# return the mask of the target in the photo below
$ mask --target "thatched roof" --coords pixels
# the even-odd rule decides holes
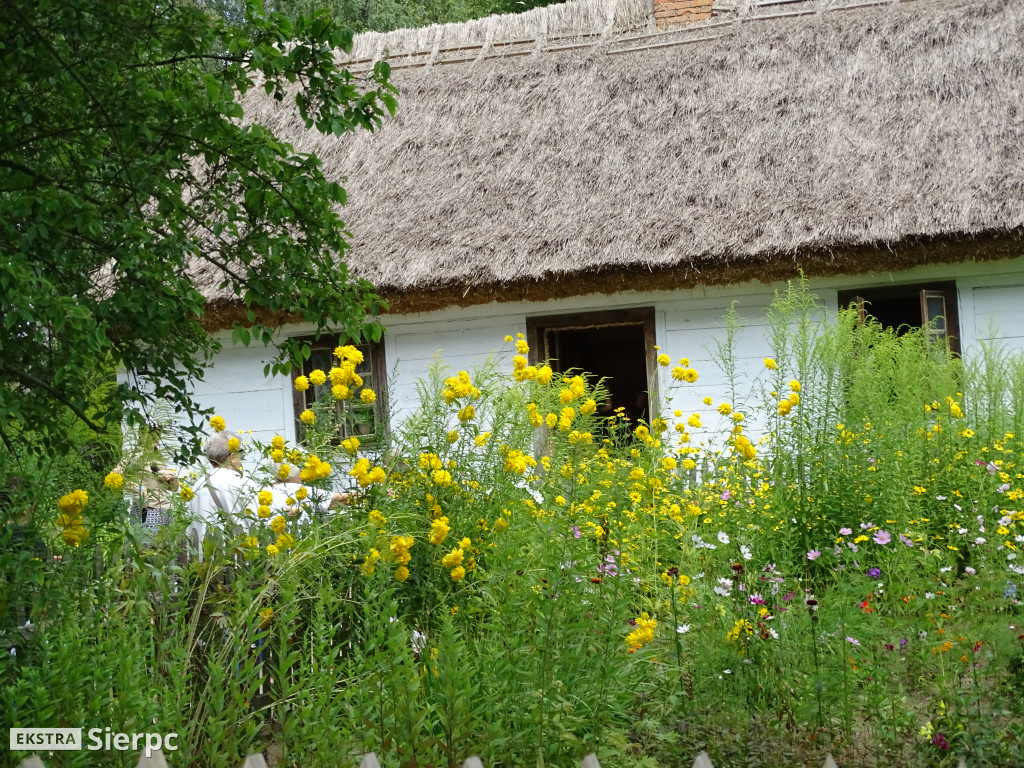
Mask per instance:
[[[846,7],[813,3],[779,7],[777,18],[724,17],[675,34],[647,34],[650,9],[643,0],[580,0],[527,21],[502,19],[357,38],[355,56],[370,59],[389,50],[400,95],[398,116],[377,132],[336,139],[304,130],[298,121],[266,101],[250,113],[305,152],[316,152],[349,192],[346,219],[354,236],[349,267],[410,308],[647,285],[646,273],[680,284],[778,276],[801,267],[812,273],[855,271],[886,265],[1024,253],[1020,238],[1024,217],[1024,0],[925,0]]]

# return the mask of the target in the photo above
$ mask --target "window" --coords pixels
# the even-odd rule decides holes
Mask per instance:
[[[953,353],[959,354],[959,328],[955,282],[942,282],[845,291],[840,291],[838,295],[840,307],[854,306],[860,313],[863,320],[870,315],[884,327],[894,329],[899,335],[911,329],[926,328],[929,339],[946,342]]]
[[[601,405],[600,412],[608,413],[621,406],[627,418],[649,420],[652,400],[656,395],[656,364],[653,308],[632,309],[527,318],[526,326],[532,364],[549,359],[554,370],[561,372],[580,370],[592,375],[592,382],[605,378],[605,387],[609,393],[609,401]]]
[[[335,401],[332,396],[330,379],[321,386],[311,385],[305,392],[292,389],[297,441],[305,438],[306,426],[299,418],[300,414],[317,402],[333,402],[338,414],[339,433],[333,440],[337,442],[349,436],[356,436],[363,444],[374,445],[382,443],[386,435],[387,424],[386,387],[386,368],[383,342],[353,345],[363,353],[363,361],[355,368],[363,383],[362,388],[372,389],[377,396],[373,404],[363,403],[357,396],[349,400]],[[300,374],[307,376],[314,370],[319,369],[327,373],[339,363],[334,354],[334,349],[346,343],[339,335],[327,335],[316,339],[302,339],[311,345],[311,353],[300,371],[296,370],[293,375],[293,382]]]

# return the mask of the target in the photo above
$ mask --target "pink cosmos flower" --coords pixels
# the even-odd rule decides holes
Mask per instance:
[[[891,534],[884,530],[880,530],[875,533],[872,539],[876,544],[884,546],[891,542]]]

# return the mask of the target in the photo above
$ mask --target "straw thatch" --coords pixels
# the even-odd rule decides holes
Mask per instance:
[[[377,132],[336,139],[305,130],[290,114],[269,102],[249,102],[250,114],[304,151],[317,153],[350,193],[346,217],[354,238],[348,261],[353,272],[372,281],[402,309],[585,292],[779,277],[800,269],[817,274],[1024,254],[1024,0],[919,0],[846,8],[806,2],[771,20],[749,20],[757,11],[717,20],[680,34],[644,35],[637,4],[576,0],[589,8],[589,30],[599,34],[586,47],[549,53],[554,8],[513,30],[493,20],[432,33],[405,32],[359,38],[355,57],[388,49],[401,90],[399,115]],[[486,41],[467,62],[442,65],[445,45],[478,41]],[[535,35],[529,54],[510,58],[495,43],[515,37]],[[564,11],[563,31],[585,40],[584,14]]]

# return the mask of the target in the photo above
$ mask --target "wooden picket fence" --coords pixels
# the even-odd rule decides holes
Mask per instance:
[[[168,768],[168,763],[160,750],[156,750],[151,756],[140,755],[136,768]],[[254,754],[247,757],[239,768],[269,768],[262,754]],[[374,753],[369,753],[363,756],[359,768],[381,768],[381,764]],[[693,764],[693,768],[714,768],[713,763],[707,753],[702,751],[696,758]],[[41,758],[36,754],[22,761],[20,768],[46,768]],[[602,768],[595,754],[591,753],[584,757],[581,763],[581,768]],[[462,768],[484,768],[481,759],[473,755],[465,761]],[[822,768],[839,768],[830,753],[826,758]],[[967,768],[965,759],[961,758],[957,768]]]

